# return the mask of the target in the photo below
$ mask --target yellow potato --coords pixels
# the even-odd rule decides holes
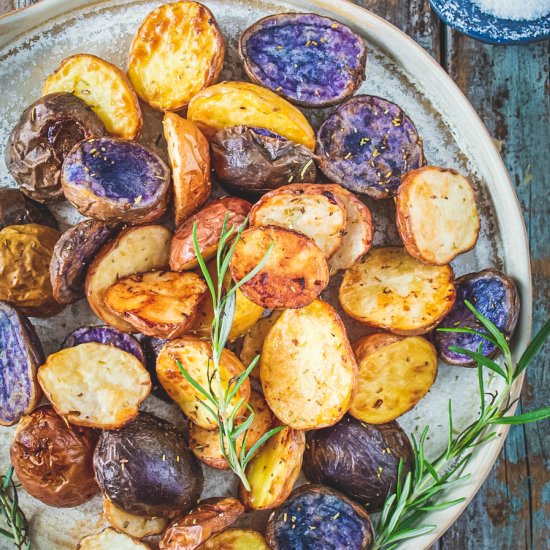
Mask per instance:
[[[106,497],[104,497],[103,504],[103,510],[105,517],[111,526],[118,531],[139,539],[149,536],[161,534],[165,530],[169,519],[162,517],[139,516],[127,512],[118,507]]]
[[[76,550],[149,550],[152,548],[147,544],[141,542],[135,538],[123,533],[118,532],[114,529],[110,527],[96,534],[89,535],[81,539],[77,545]]]
[[[232,528],[221,532],[206,541],[198,550],[268,550],[270,549],[263,535],[257,531],[250,529],[240,529]]]

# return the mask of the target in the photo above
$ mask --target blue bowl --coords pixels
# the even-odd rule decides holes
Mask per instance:
[[[517,44],[544,40],[550,38],[550,16],[544,16],[534,20],[513,20],[501,18],[481,11],[479,7],[470,0],[430,0],[432,7],[445,24],[471,37],[490,44]]]

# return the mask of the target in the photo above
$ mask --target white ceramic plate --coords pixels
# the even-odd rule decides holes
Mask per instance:
[[[384,20],[345,0],[205,0],[220,24],[229,46],[222,78],[226,80],[245,79],[236,55],[236,41],[243,29],[265,15],[290,11],[311,11],[331,16],[352,27],[364,37],[368,45],[367,78],[360,91],[388,98],[402,106],[416,124],[423,138],[428,163],[455,168],[470,176],[477,190],[482,219],[481,237],[474,250],[459,257],[453,264],[457,276],[492,266],[500,267],[514,278],[520,289],[522,309],[513,345],[518,354],[526,347],[530,333],[531,307],[531,284],[527,238],[519,205],[507,172],[489,135],[467,100],[443,70],[412,40]],[[94,53],[124,68],[130,41],[144,15],[162,2],[146,0],[44,0],[38,4],[0,19],[0,143],[5,144],[10,131],[25,107],[39,97],[42,82],[66,56],[81,52]],[[456,428],[466,427],[476,413],[479,400],[475,370],[441,365],[436,383],[426,398],[398,421],[408,433],[418,433],[427,424],[431,425],[428,451],[432,456],[441,451],[447,439],[447,399],[453,398]],[[72,548],[82,536],[99,531],[105,523],[99,497],[77,508],[60,510],[43,506],[21,491],[22,504],[31,522],[35,548],[42,550]],[[470,481],[454,491],[448,498],[467,497],[462,505],[429,515],[425,522],[439,526],[431,534],[402,545],[403,549],[416,550],[430,546],[456,519],[479,488],[499,453],[507,429],[503,427],[498,438],[475,453],[468,470],[472,475]],[[65,335],[76,326],[97,322],[84,301],[68,307],[61,315],[49,320],[35,320],[47,354],[56,351]],[[375,244],[398,242],[391,201],[370,202],[376,225]],[[205,468],[206,479],[203,497],[216,496],[236,490],[233,475]],[[160,130],[160,114],[144,109],[146,131],[140,140],[164,154],[162,139],[158,141]],[[168,407],[151,396],[146,402],[146,408],[180,425],[182,418],[176,407]],[[13,429],[1,428],[0,433],[0,469],[8,464],[8,448]],[[79,219],[74,209],[66,203],[52,208],[65,226]],[[241,524],[262,527],[267,514],[253,514],[241,520]],[[0,158],[0,186],[13,185],[13,181]],[[326,117],[328,110],[306,113],[315,127]],[[359,327],[346,320],[352,339],[358,335]],[[520,380],[514,390],[516,397],[522,388]]]

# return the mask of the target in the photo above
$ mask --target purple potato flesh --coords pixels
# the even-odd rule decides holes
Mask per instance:
[[[308,107],[321,107],[339,103],[351,95],[359,88],[365,77],[366,49],[363,39],[348,27],[332,19],[311,13],[288,13],[265,17],[247,29],[241,37],[239,44],[239,52],[248,76],[256,83],[270,89],[296,104]]]
[[[317,152],[321,169],[327,177],[352,191],[368,195],[377,200],[395,195],[401,183],[401,178],[406,172],[423,166],[425,162],[422,141],[413,122],[399,106],[385,99],[374,96],[363,95],[352,98],[339,107],[321,126],[317,133]]]
[[[513,281],[505,274],[495,269],[487,269],[482,271],[465,275],[456,280],[456,300],[452,309],[437,328],[467,328],[486,333],[486,331],[467,307],[464,302],[469,301],[477,310],[491,321],[507,338],[511,337],[518,320],[520,308],[519,293]],[[442,360],[450,364],[471,367],[475,366],[475,362],[465,355],[449,349],[454,346],[477,352],[481,344],[481,352],[484,356],[491,357],[498,355],[499,351],[497,346],[480,336],[463,333],[442,332],[435,330],[434,335],[435,345]]]
[[[85,326],[76,329],[67,336],[63,342],[61,348],[70,348],[81,344],[94,342],[114,346],[135,356],[141,363],[145,365],[145,354],[140,344],[137,339],[128,333],[124,333],[115,328],[107,326]]]
[[[0,230],[11,225],[22,225],[31,223],[48,226],[58,231],[59,227],[55,217],[46,206],[30,199],[18,190],[11,188],[0,188]]]
[[[169,200],[170,182],[170,171],[166,164],[152,151],[133,141],[114,138],[101,138],[81,142],[66,156],[62,171],[62,182],[67,199],[75,205],[81,214],[105,221],[125,221],[139,223],[147,223],[158,219],[165,211]]]
[[[0,425],[12,425],[19,421],[22,416],[32,411],[39,404],[42,394],[36,375],[37,369],[44,361],[44,355],[41,343],[32,325],[26,316],[15,307],[4,302],[0,302]]]

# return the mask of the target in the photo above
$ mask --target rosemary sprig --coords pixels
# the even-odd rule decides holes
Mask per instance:
[[[5,474],[1,477],[0,494],[0,508],[5,521],[6,528],[0,527],[0,534],[13,542],[14,547],[20,550],[30,550],[31,546],[28,522],[23,512],[19,506],[17,487],[13,479],[13,466],[10,465]]]
[[[218,424],[221,451],[233,472],[239,477],[246,490],[250,492],[250,486],[245,473],[245,468],[256,451],[272,436],[282,430],[284,426],[273,428],[263,435],[247,452],[246,447],[247,432],[254,419],[254,410],[241,398],[232,406],[232,402],[240,388],[258,362],[258,355],[241,374],[231,380],[224,390],[219,367],[222,352],[227,342],[235,314],[236,291],[259,272],[266,262],[273,247],[272,243],[259,264],[237,283],[231,281],[228,288],[224,283],[230,260],[248,220],[244,221],[236,231],[233,225],[229,228],[227,214],[222,227],[216,258],[217,284],[212,280],[199,247],[196,223],[193,228],[193,240],[195,250],[200,267],[212,297],[214,316],[211,329],[212,361],[208,363],[208,388],[203,387],[188,373],[181,363],[176,362],[185,379],[206,399],[201,403]],[[244,406],[248,411],[248,418],[238,425],[237,414]],[[237,440],[242,437],[240,453],[237,447]]]
[[[476,334],[494,343],[500,350],[504,359],[504,367],[481,354],[481,344],[477,353],[454,345],[451,350],[471,357],[477,365],[480,394],[480,412],[478,418],[455,437],[453,433],[452,403],[450,399],[448,408],[449,422],[449,433],[447,447],[438,457],[431,461],[426,458],[424,445],[430,427],[425,427],[418,441],[413,435],[414,466],[402,482],[398,481],[395,493],[388,496],[376,526],[374,540],[370,550],[391,550],[397,547],[399,542],[426,534],[435,529],[436,525],[422,525],[422,519],[428,512],[445,509],[463,502],[465,497],[450,501],[437,502],[441,494],[466,481],[471,475],[462,473],[471,458],[474,448],[496,437],[496,432],[490,429],[494,424],[523,424],[550,417],[550,407],[516,416],[507,414],[516,402],[509,398],[512,386],[541,348],[550,335],[550,319],[543,327],[524,352],[519,361],[515,364],[506,338],[491,321],[477,311],[471,303],[465,300],[465,305],[472,311],[480,325],[480,330],[462,327],[438,329],[442,331]],[[504,379],[505,384],[502,392],[486,393],[482,374],[484,368],[491,370],[494,375]],[[397,479],[401,480],[401,462]]]

